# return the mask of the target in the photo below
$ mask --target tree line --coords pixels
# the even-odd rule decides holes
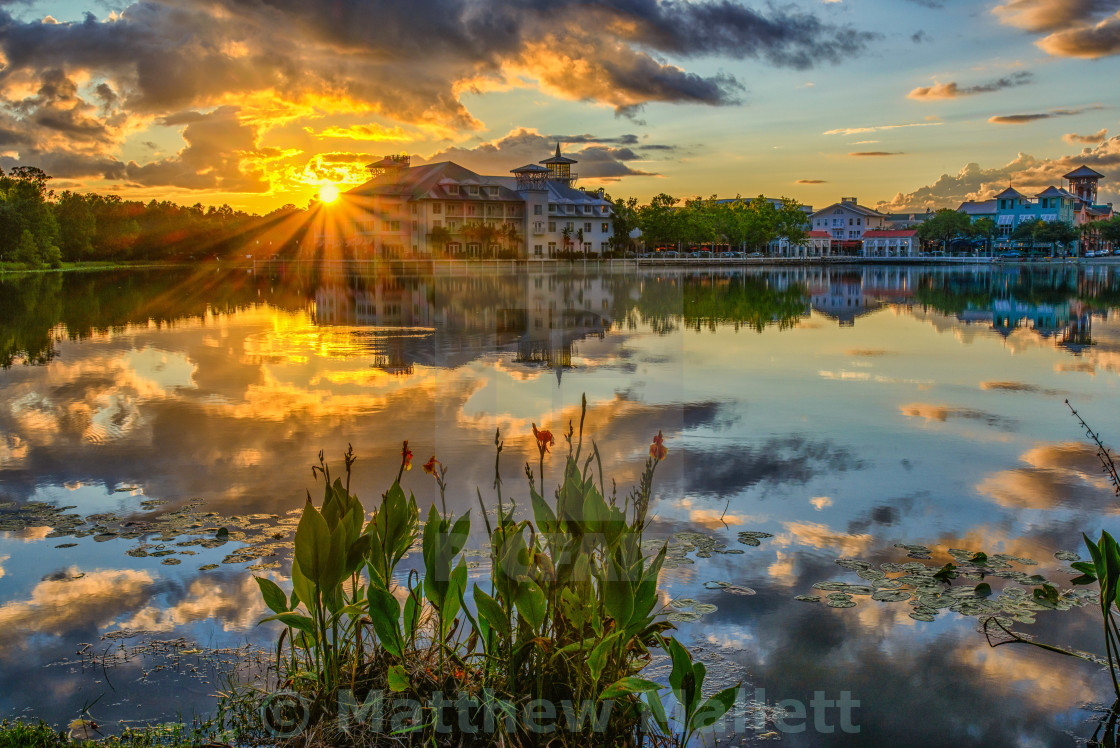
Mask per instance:
[[[772,241],[784,237],[795,244],[804,240],[808,227],[808,216],[792,197],[773,201],[760,196],[752,199],[739,196],[731,200],[719,200],[714,195],[708,198],[696,198],[683,201],[662,192],[648,203],[640,206],[636,198],[620,198],[613,200],[613,249],[630,249],[632,242],[630,236],[634,229],[641,230],[641,240],[649,250],[659,246],[710,245],[721,244],[744,250],[762,249]]]
[[[82,194],[68,190],[57,193],[47,187],[52,177],[36,167],[16,166],[6,175],[0,169],[0,261],[16,262],[32,267],[60,265],[62,261],[177,260],[223,255],[250,245],[267,228],[300,211],[293,205],[287,205],[263,217],[225,206],[204,208],[200,203],[186,207],[170,201],[130,201],[115,195]]]

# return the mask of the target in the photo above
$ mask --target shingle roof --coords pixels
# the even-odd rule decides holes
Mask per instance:
[[[997,203],[996,199],[981,201],[964,201],[957,210],[970,216],[975,215],[994,214],[997,209]]]
[[[1042,192],[1037,194],[1036,197],[1059,197],[1069,199],[1080,199],[1076,196],[1062,188],[1058,188],[1050,185],[1047,189]]]
[[[887,219],[886,215],[872,209],[850,202],[842,202],[840,203],[835,203],[810,214],[810,218],[827,212],[839,207],[849,209],[865,216],[882,218]]]
[[[1017,199],[1027,199],[1027,197],[1010,186],[1008,188],[995,196],[996,199],[1006,198]]]
[[[1065,179],[1091,177],[1104,178],[1104,175],[1084,165],[1068,173],[1062,177]]]

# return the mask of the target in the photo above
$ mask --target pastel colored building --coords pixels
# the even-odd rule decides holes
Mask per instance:
[[[919,254],[920,244],[916,229],[872,229],[864,232],[862,239],[863,247],[861,255],[867,257],[914,257]]]
[[[1068,182],[1069,188],[1051,186],[1032,196],[1026,195],[1010,186],[989,200],[979,201],[967,201],[961,204],[958,210],[968,215],[973,222],[982,218],[990,218],[995,222],[997,243],[1007,246],[1015,229],[1022,224],[1040,220],[1046,222],[1060,221],[1077,228],[1094,221],[1107,219],[1113,215],[1112,204],[1100,205],[1096,203],[1098,181],[1105,176],[1084,165],[1062,177]]]
[[[828,206],[810,215],[810,230],[828,232],[832,240],[832,248],[835,253],[857,255],[862,249],[861,243],[864,232],[870,229],[886,229],[887,215],[860,205],[856,197],[843,197],[840,202]]]

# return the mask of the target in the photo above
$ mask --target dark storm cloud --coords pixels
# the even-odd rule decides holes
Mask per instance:
[[[425,0],[407,3],[334,2],[329,6],[277,0],[250,3],[229,0],[206,5],[142,2],[128,7],[115,22],[98,22],[91,14],[81,23],[58,24],[26,23],[0,12],[0,44],[10,63],[3,76],[47,65],[94,70],[115,77],[127,86],[131,109],[164,110],[196,105],[226,93],[273,89],[300,92],[344,89],[366,103],[384,105],[407,119],[421,119],[436,112],[468,118],[453,94],[454,82],[495,73],[505,65],[522,66],[573,98],[594,98],[626,109],[652,100],[726,103],[735,99],[739,84],[729,75],[700,76],[655,59],[650,52],[690,58],[715,56],[763,60],[778,66],[804,68],[858,54],[874,35],[822,21],[812,14],[772,8],[763,13],[723,0],[693,3],[638,0],[591,3],[566,2],[481,4],[457,0]],[[544,70],[543,61],[577,53],[590,71]]]
[[[208,114],[188,113],[164,118],[167,124],[187,123],[182,136],[188,145],[173,157],[142,165],[132,161],[126,166],[127,178],[138,184],[148,186],[171,186],[199,189],[211,188],[225,191],[260,192],[268,189],[268,184],[259,173],[246,173],[242,166],[242,155],[258,152],[255,130],[239,121],[236,108],[226,106]]]
[[[826,441],[816,441],[798,436],[772,438],[755,446],[736,445],[732,448],[705,450],[685,449],[682,454],[684,490],[690,493],[732,496],[760,483],[779,484],[793,483],[802,484],[823,473],[838,473],[862,468],[865,464],[846,449]]]
[[[626,163],[647,159],[641,153],[642,147],[612,147],[601,144],[630,138],[625,134],[619,138],[601,138],[585,134],[573,139],[578,143],[592,143],[581,150],[568,149],[568,142],[557,136],[544,136],[530,129],[518,129],[499,139],[470,148],[453,147],[433,154],[425,160],[429,162],[453,161],[481,173],[506,173],[512,164],[517,165],[537,162],[553,153],[557,143],[561,144],[565,155],[578,161],[577,169],[581,177],[610,181],[629,176],[651,176],[657,173],[632,167]]]

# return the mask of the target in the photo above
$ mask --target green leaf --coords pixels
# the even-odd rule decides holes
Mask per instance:
[[[415,634],[416,629],[419,623],[421,611],[422,591],[422,586],[418,583],[416,587],[409,590],[409,594],[405,601],[403,621],[405,634],[411,639]]]
[[[286,612],[267,617],[262,620],[257,624],[275,620],[280,622],[289,627],[295,628],[308,634],[314,636],[316,632],[316,625],[313,619],[297,613]]]
[[[628,676],[619,679],[602,691],[599,696],[599,700],[611,699],[630,694],[653,691],[657,693],[663,686],[651,681],[632,676]]]
[[[987,564],[987,556],[985,552],[976,552],[969,560],[969,562],[975,564]]]
[[[518,585],[515,597],[515,603],[519,614],[535,629],[539,629],[545,620],[547,601],[545,594],[539,585],[531,580],[526,580]]]
[[[400,605],[394,596],[387,591],[371,584],[368,594],[370,610],[370,618],[383,647],[391,654],[397,657],[403,657],[403,645],[400,632],[399,623],[401,612]]]
[[[669,735],[669,728],[664,706],[658,693],[650,691],[643,694],[645,702],[649,707],[655,722],[663,734]]]
[[[974,595],[978,597],[989,597],[992,593],[992,589],[988,583],[979,583],[974,590]]]
[[[689,726],[693,730],[702,730],[712,725],[731,709],[735,702],[739,690],[740,684],[736,684],[715,694],[702,703],[691,719]]]
[[[264,600],[269,609],[276,613],[284,613],[289,611],[287,595],[273,582],[266,578],[253,576],[259,587]]]
[[[556,516],[552,509],[544,499],[539,495],[535,489],[531,489],[531,502],[537,527],[542,533],[549,535],[556,532]]]
[[[312,582],[321,587],[329,586],[323,583],[324,573],[330,557],[331,534],[326,522],[308,498],[295,535],[295,557],[299,564],[302,573]]]
[[[510,623],[504,611],[498,602],[479,587],[475,585],[473,593],[475,602],[480,618],[484,619],[491,629],[508,638],[511,633]]]
[[[609,659],[609,655],[619,635],[620,634],[616,633],[608,636],[602,640],[593,648],[588,656],[587,663],[592,676],[593,680],[597,682],[601,675]]]
[[[307,608],[308,611],[313,613],[316,599],[316,585],[304,575],[299,563],[298,558],[293,558],[292,567],[292,575],[291,577],[294,589],[294,594],[298,597],[298,601],[302,601]]]
[[[954,574],[956,567],[953,563],[946,563],[940,570],[933,575],[934,578],[947,584],[955,574]]]
[[[403,665],[393,665],[389,667],[387,677],[389,688],[395,692],[401,692],[407,690],[410,686],[407,670]]]

